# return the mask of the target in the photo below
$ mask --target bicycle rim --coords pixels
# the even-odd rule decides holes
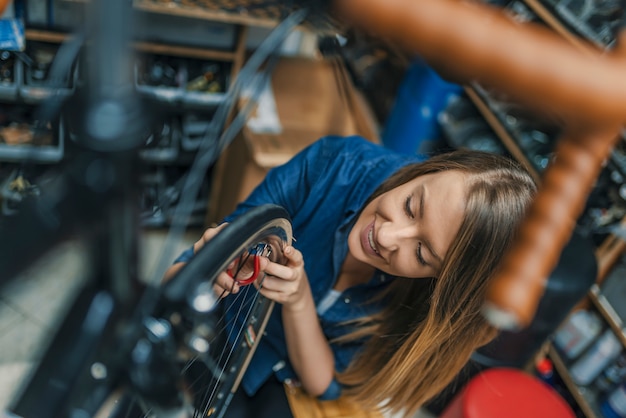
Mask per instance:
[[[202,248],[198,253],[164,289],[166,299],[187,308],[187,322],[193,323],[184,330],[179,329],[179,337],[184,341],[185,349],[180,361],[185,362],[184,385],[195,410],[194,416],[223,418],[232,397],[237,390],[248,365],[258,345],[275,303],[262,296],[256,286],[262,286],[262,275],[257,280],[257,284],[241,287],[239,293],[226,299],[212,298],[216,296],[212,286],[217,276],[235,263],[247,258],[251,248],[264,245],[272,249],[266,256],[275,262],[284,263],[283,248],[291,244],[292,236],[291,224],[287,212],[281,207],[274,205],[265,205],[250,210],[225,228]]]

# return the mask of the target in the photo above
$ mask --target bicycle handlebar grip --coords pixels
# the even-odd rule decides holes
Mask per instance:
[[[521,23],[508,16],[502,8],[478,2],[451,0],[342,0],[334,2],[335,13],[348,25],[354,25],[371,34],[388,40],[405,49],[418,54],[444,78],[461,84],[475,82],[508,95],[515,101],[541,114],[558,115],[567,123],[600,127],[626,122],[626,84],[622,81],[626,66],[626,33],[622,32],[615,48],[610,51],[602,51],[590,46],[584,52],[548,28],[532,22]]]
[[[520,228],[518,236],[512,247],[504,257],[501,268],[489,287],[483,311],[486,317],[494,326],[504,329],[518,329],[528,326],[532,320],[544,291],[547,279],[558,262],[561,252],[571,237],[576,221],[584,209],[586,200],[605,161],[619,136],[620,126],[615,128],[588,134],[563,136],[557,144],[554,159],[544,173],[541,186]]]

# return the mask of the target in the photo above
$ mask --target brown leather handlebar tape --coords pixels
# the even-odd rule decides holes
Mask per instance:
[[[586,200],[603,164],[619,136],[619,127],[594,134],[587,134],[583,136],[565,136],[558,142],[554,159],[544,173],[541,186],[521,226],[518,238],[504,258],[501,269],[494,279],[488,290],[484,312],[489,321],[496,326],[505,329],[516,329],[528,326],[533,318],[544,290],[547,279],[556,265],[562,250],[571,237],[576,221],[584,209]]]
[[[11,0],[0,0],[0,16],[3,14],[10,1]]]

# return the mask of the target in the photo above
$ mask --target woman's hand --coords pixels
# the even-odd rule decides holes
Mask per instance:
[[[194,243],[193,248],[194,246],[194,254],[197,254],[199,250],[203,247],[205,243],[209,241],[219,233],[223,229],[229,224],[227,223],[223,223],[216,227],[206,229],[200,239]]]
[[[298,250],[291,246],[286,246],[283,251],[285,257],[287,261],[286,265],[274,263],[262,257],[260,266],[261,270],[266,273],[265,278],[259,278],[254,283],[255,285],[264,296],[283,305],[283,311],[287,310],[296,312],[305,308],[306,304],[313,302],[307,275],[304,269],[304,262],[302,253]]]
[[[194,243],[193,247],[194,251],[194,256],[203,247],[205,243],[209,241],[214,237],[225,227],[229,224],[228,223],[224,223],[216,227],[212,228],[208,228],[203,234],[199,240]],[[163,282],[167,281],[174,277],[185,265],[185,262],[178,262],[169,267],[166,271],[164,275]],[[232,283],[230,288],[232,287]]]
[[[224,297],[231,293],[237,293],[240,288],[239,284],[226,272],[222,272],[217,277],[213,286],[213,289],[216,295],[220,297]],[[208,242],[212,239],[223,229],[228,225],[228,223],[224,223],[214,228],[207,228],[199,240],[194,243],[194,254],[197,254],[200,249]],[[233,268],[235,263],[234,261],[228,268]]]

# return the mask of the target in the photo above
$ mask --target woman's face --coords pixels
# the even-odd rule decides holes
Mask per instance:
[[[413,278],[435,277],[439,274],[443,260],[460,227],[464,215],[465,205],[465,175],[459,171],[451,170],[422,176],[381,195],[369,203],[363,210],[349,234],[348,243],[350,253],[358,260],[391,275]]]

